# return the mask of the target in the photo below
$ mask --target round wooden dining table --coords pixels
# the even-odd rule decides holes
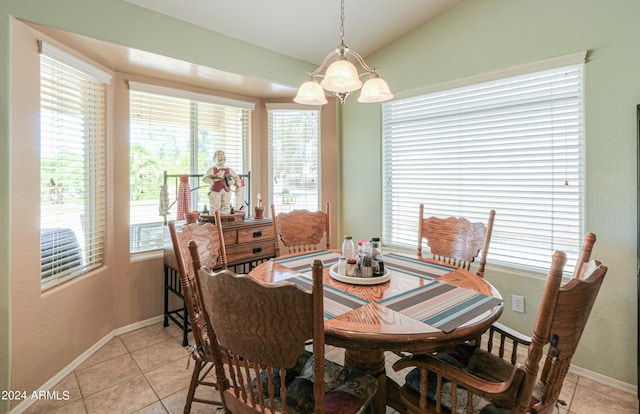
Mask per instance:
[[[319,257],[324,263],[325,343],[345,349],[345,366],[363,370],[377,377],[381,384],[374,405],[374,413],[384,413],[387,405],[403,413],[404,408],[400,400],[398,384],[385,375],[385,351],[393,351],[415,353],[428,353],[444,349],[463,342],[480,337],[501,314],[503,309],[503,302],[499,293],[489,282],[466,270],[395,254],[385,254],[385,269],[387,273],[385,279],[357,280],[353,283],[346,283],[335,273],[339,252],[326,250],[279,257],[260,264],[248,274],[265,284],[286,280],[303,285],[310,279],[311,262]]]

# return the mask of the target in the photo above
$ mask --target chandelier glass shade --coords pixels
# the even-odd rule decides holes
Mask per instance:
[[[368,103],[383,102],[392,99],[393,95],[390,91],[388,84],[375,73],[373,73],[370,79],[365,82],[362,88],[358,101],[362,103]]]
[[[299,88],[296,97],[294,98],[294,102],[302,104],[311,105],[323,105],[328,102],[325,96],[324,91],[319,83],[314,80],[310,80],[303,83]]]
[[[301,85],[294,100],[296,103],[312,105],[322,105],[327,103],[325,91],[333,92],[343,104],[347,97],[353,92],[361,89],[358,101],[364,103],[371,103],[382,102],[392,99],[393,95],[390,91],[388,84],[376,74],[376,69],[369,67],[358,53],[348,48],[344,43],[344,0],[341,0],[341,27],[340,34],[341,42],[339,47],[327,55],[319,67],[314,71],[309,73],[310,79]],[[365,72],[358,74],[358,68],[347,58],[352,56]],[[329,61],[337,55],[337,59],[328,66],[324,75],[320,74]],[[369,74],[369,79],[363,84],[360,78]],[[319,78],[323,79],[318,83]]]
[[[328,67],[323,79],[320,84],[325,89],[332,92],[352,92],[359,89],[362,85],[356,67],[346,59],[341,59],[334,62]]]

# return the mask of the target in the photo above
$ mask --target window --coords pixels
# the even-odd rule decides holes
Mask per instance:
[[[277,212],[305,209],[316,212],[319,208],[320,196],[320,161],[319,157],[320,135],[320,109],[302,109],[294,105],[288,105],[268,104],[269,122],[269,157],[270,199],[275,206]]]
[[[494,263],[548,270],[553,252],[559,249],[568,254],[567,272],[575,263],[581,246],[583,230],[583,164],[582,63],[503,78],[395,101],[383,104],[383,236],[386,244],[415,249],[417,237],[417,215],[419,203],[425,203],[425,215],[440,216],[464,216],[475,221],[487,221],[490,208],[497,210],[489,255]]]
[[[239,174],[248,172],[250,119],[254,104],[162,87],[130,82],[130,253],[137,253],[159,249],[163,247],[165,217],[160,214],[160,186],[164,184],[164,172],[170,175],[188,174],[201,176],[215,163],[214,155],[217,150],[224,150],[226,157],[226,165]],[[191,177],[189,185],[191,192],[191,208],[201,211],[208,202],[209,187],[203,182],[201,177]],[[168,179],[169,210],[167,220],[177,220],[177,198],[179,178]]]
[[[111,80],[109,75],[45,43],[41,43],[40,70],[41,80],[40,95],[40,170],[41,282],[44,290],[103,265],[105,240],[105,106],[106,84]]]

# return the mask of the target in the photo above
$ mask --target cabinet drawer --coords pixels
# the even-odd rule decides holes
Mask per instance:
[[[223,229],[223,237],[225,245],[226,246],[228,246],[233,245],[238,243],[237,238],[237,232],[236,230],[224,231]]]
[[[275,255],[275,247],[273,239],[269,239],[254,243],[242,244],[230,246],[227,249],[227,260],[228,264],[246,262],[265,257],[271,257]]]
[[[251,228],[243,229],[239,229],[237,232],[237,242],[238,244],[254,242],[266,239],[273,239],[273,228],[270,224],[265,226],[259,226]],[[226,239],[225,242],[226,245]]]

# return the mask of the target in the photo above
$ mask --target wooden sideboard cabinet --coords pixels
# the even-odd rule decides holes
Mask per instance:
[[[223,224],[223,235],[227,257],[227,268],[236,273],[247,273],[259,264],[275,256],[275,241],[272,220],[268,219],[257,220],[248,219],[243,222]],[[184,298],[173,247],[170,238],[165,241],[164,258],[164,275],[165,279],[164,300],[164,327],[168,326],[170,319],[183,330],[183,343],[185,347],[188,343],[187,335],[190,330],[187,310],[184,304]],[[170,309],[169,302],[170,298],[169,292],[180,298],[181,306],[175,309]]]
[[[275,246],[273,225],[271,219],[264,219],[262,220],[249,220],[236,224],[230,224],[223,226],[223,234],[226,250],[228,268],[236,273],[247,273],[256,265],[265,259],[271,258],[275,256]]]

